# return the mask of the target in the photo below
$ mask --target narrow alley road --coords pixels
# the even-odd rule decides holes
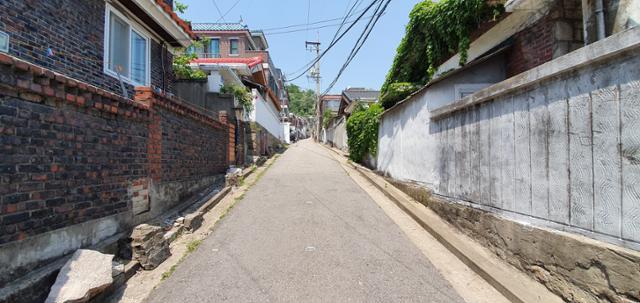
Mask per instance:
[[[411,242],[401,230],[385,213],[348,175],[323,147],[307,140],[291,146],[217,226],[215,231],[179,266],[174,274],[155,289],[149,298],[149,302],[363,302],[464,302],[461,298],[421,252]]]

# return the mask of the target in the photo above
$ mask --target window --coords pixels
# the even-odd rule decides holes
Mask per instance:
[[[216,58],[220,57],[220,40],[216,38],[210,40],[209,51],[212,57],[212,58]]]
[[[149,82],[149,38],[136,28],[124,17],[108,6],[105,31],[105,72],[115,77],[120,76],[123,80],[132,84],[146,86]]]
[[[0,32],[0,52],[8,52],[9,50],[9,35],[1,31]]]
[[[237,39],[230,39],[230,55],[238,55],[239,53],[239,40]]]

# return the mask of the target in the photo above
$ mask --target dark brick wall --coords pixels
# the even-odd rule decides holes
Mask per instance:
[[[517,33],[512,37],[513,41],[513,47],[507,54],[507,76],[510,77],[536,67],[583,46],[581,8],[580,0],[556,0],[552,5],[548,14],[529,27]]]
[[[122,117],[85,113],[65,104],[49,105],[27,102],[18,98],[4,96],[0,98],[0,146],[2,153],[0,160],[0,195],[2,199],[0,213],[1,227],[0,244],[25,238],[29,236],[125,211],[131,206],[126,192],[130,181],[147,175],[146,156],[148,127],[146,123],[134,121]]]
[[[154,113],[161,117],[162,140],[161,145],[162,157],[161,182],[171,181],[197,179],[226,172],[227,165],[226,154],[227,146],[227,132],[223,130],[213,130],[208,126],[194,120],[180,116],[173,112],[160,108]]]
[[[224,173],[227,167],[228,126],[166,95],[157,95],[148,88],[140,88],[148,97],[143,100],[133,101],[27,63],[0,53],[0,245],[49,231],[107,216],[132,210],[136,186],[150,181],[181,183],[187,186],[177,188],[176,198],[192,194],[188,188],[195,182]],[[159,211],[180,201],[164,201],[153,210]]]
[[[118,80],[104,73],[103,68],[105,4],[105,0],[1,0],[0,7],[0,30],[10,34],[10,54],[27,61],[112,92],[120,94],[121,90]],[[161,55],[162,49],[161,44],[151,41],[151,84],[162,89],[163,83],[161,58],[165,59],[164,71],[166,83],[164,87],[166,91],[172,92],[172,77],[171,54],[165,50],[165,55]],[[125,83],[129,91],[129,97],[133,96],[133,87]],[[53,56],[46,55],[49,48],[53,50]]]
[[[513,36],[513,46],[510,52],[507,53],[507,77],[513,76],[552,60],[553,50],[553,24],[551,20],[551,16],[547,15],[533,25],[519,32]]]

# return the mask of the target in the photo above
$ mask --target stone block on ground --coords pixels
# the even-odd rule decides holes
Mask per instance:
[[[199,212],[185,216],[184,225],[184,227],[191,231],[198,230],[196,229],[200,228],[203,222],[203,214]]]
[[[164,237],[164,230],[160,227],[146,224],[142,224],[135,227],[131,235],[132,259],[138,261],[145,270],[151,270],[155,268],[170,256],[169,242]]]
[[[108,287],[113,283],[112,272],[112,261],[114,256],[100,253],[96,251],[80,249],[76,251],[63,267],[60,271],[54,284],[45,302],[49,303],[68,302],[87,302]]]

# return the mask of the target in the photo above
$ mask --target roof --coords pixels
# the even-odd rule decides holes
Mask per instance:
[[[359,100],[376,100],[378,99],[380,95],[380,91],[368,89],[360,88],[349,88],[343,91],[343,95],[350,101]]]
[[[328,100],[339,100],[341,99],[341,95],[322,95],[321,98],[321,100],[325,101]]]
[[[247,64],[251,68],[262,63],[263,62],[262,57],[254,57],[244,58],[234,57],[232,58],[199,58],[195,59],[190,63],[211,64],[223,64],[227,63],[232,64]]]
[[[249,30],[247,26],[240,23],[192,23],[192,27],[194,31],[244,31]]]
[[[162,8],[179,27],[184,30],[184,32],[188,35],[193,39],[197,38],[193,32],[189,24],[179,17],[173,10],[172,6],[168,4],[163,0],[155,0],[156,4]]]

